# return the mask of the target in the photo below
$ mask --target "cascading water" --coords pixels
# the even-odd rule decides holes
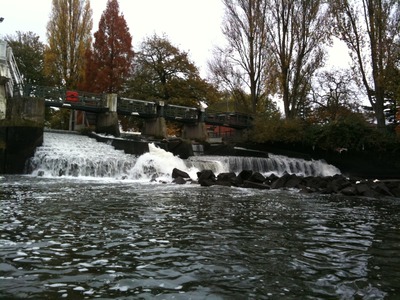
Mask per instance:
[[[336,174],[340,174],[340,170],[333,166],[321,160],[308,160],[293,158],[277,155],[269,154],[269,158],[259,157],[248,157],[226,156],[227,157],[198,156],[189,158],[188,161],[194,166],[201,166],[202,169],[212,169],[212,166],[219,162],[221,169],[225,172],[233,172],[238,173],[243,170],[250,170],[261,173],[267,176],[273,174],[280,176],[286,172],[290,174],[295,174],[299,176],[332,176]]]
[[[59,176],[72,177],[128,179],[147,182],[153,179],[164,181],[172,181],[171,175],[173,168],[177,168],[188,173],[192,179],[196,179],[198,170],[210,169],[216,174],[224,172],[233,172],[238,173],[243,170],[252,170],[268,175],[273,173],[279,176],[285,172],[303,176],[330,176],[341,173],[338,169],[321,161],[310,161],[269,154],[269,158],[221,156],[196,156],[183,160],[164,150],[149,143],[149,152],[137,157],[116,149],[110,145],[98,142],[86,136],[45,132],[43,146],[38,147],[33,158],[29,162],[27,172],[35,176],[57,177]]]
[[[102,143],[88,137],[80,135],[49,132],[45,132],[43,145],[37,149],[33,158],[31,158],[28,164],[28,172],[35,176],[56,177],[60,176],[71,177],[87,177],[123,179],[128,179],[142,181],[148,181],[156,178],[159,180],[170,180],[172,171],[174,167],[184,170],[195,178],[197,169],[187,168],[183,160],[170,153],[156,147],[152,144],[149,144],[149,152],[138,157],[124,153],[123,151],[117,150],[109,144]]]

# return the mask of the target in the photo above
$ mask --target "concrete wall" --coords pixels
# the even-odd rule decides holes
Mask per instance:
[[[205,141],[209,138],[208,137],[206,126],[204,122],[199,122],[196,124],[184,124],[182,135],[183,140],[184,139],[200,141]]]
[[[0,80],[0,120],[4,120],[6,117],[6,109],[7,105],[5,89],[4,85],[1,84],[1,78]]]
[[[33,156],[36,147],[41,145],[43,141],[44,116],[45,108],[44,99],[20,98],[13,98],[7,100],[6,118],[0,121],[0,174],[20,174],[24,172],[25,164],[28,159]]]
[[[167,137],[166,123],[164,117],[156,117],[158,118],[145,119],[143,127],[141,131],[141,134],[145,136],[151,136],[149,137],[159,138],[163,139]]]

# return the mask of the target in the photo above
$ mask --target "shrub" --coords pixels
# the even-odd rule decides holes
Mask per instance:
[[[297,119],[290,120],[282,119],[277,115],[269,117],[263,116],[257,116],[254,123],[254,126],[250,134],[250,138],[252,141],[261,143],[266,141],[273,142],[284,142],[288,143],[299,142],[304,141],[305,125],[304,121]]]

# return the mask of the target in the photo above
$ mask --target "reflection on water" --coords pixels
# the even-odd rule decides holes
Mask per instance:
[[[193,185],[184,186],[119,182],[84,181],[64,179],[50,179],[16,176],[7,176],[0,180],[0,298],[69,299],[96,298],[145,299],[397,299],[400,295],[400,266],[399,201],[394,199],[371,200],[333,196],[306,196],[288,191],[261,191],[219,187],[205,188]]]

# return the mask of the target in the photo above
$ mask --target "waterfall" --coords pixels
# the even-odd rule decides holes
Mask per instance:
[[[27,163],[27,172],[33,176],[56,177],[108,178],[141,181],[147,182],[153,179],[164,181],[171,181],[171,174],[174,167],[185,171],[196,180],[199,169],[192,167],[187,167],[185,161],[162,149],[158,148],[153,144],[149,144],[149,152],[138,157],[133,155],[127,154],[120,150],[117,150],[109,144],[99,142],[86,136],[81,135],[50,132],[45,132],[43,145],[37,148],[34,155]]]
[[[322,160],[307,160],[277,155],[269,154],[269,158],[259,157],[217,156],[198,156],[189,158],[190,164],[201,169],[206,168],[213,169],[209,165],[218,163],[221,165],[220,172],[233,172],[238,173],[243,170],[252,170],[267,175],[273,174],[280,176],[286,172],[290,174],[295,174],[299,176],[332,176],[336,174],[340,174],[340,170]]]
[[[171,175],[173,168],[177,168],[188,173],[192,179],[196,179],[198,170],[211,169],[216,175],[223,172],[233,172],[238,173],[243,170],[253,170],[268,175],[273,173],[279,176],[286,172],[293,174],[307,176],[330,176],[341,173],[337,168],[322,161],[309,161],[270,154],[269,158],[222,156],[193,156],[186,160],[181,159],[171,153],[157,147],[153,144],[149,144],[149,152],[137,157],[116,149],[108,144],[99,142],[88,137],[80,135],[49,132],[45,132],[43,145],[37,148],[34,156],[28,161],[27,172],[33,176],[56,177],[107,178],[142,181],[147,182],[154,179],[161,181],[172,181]]]

